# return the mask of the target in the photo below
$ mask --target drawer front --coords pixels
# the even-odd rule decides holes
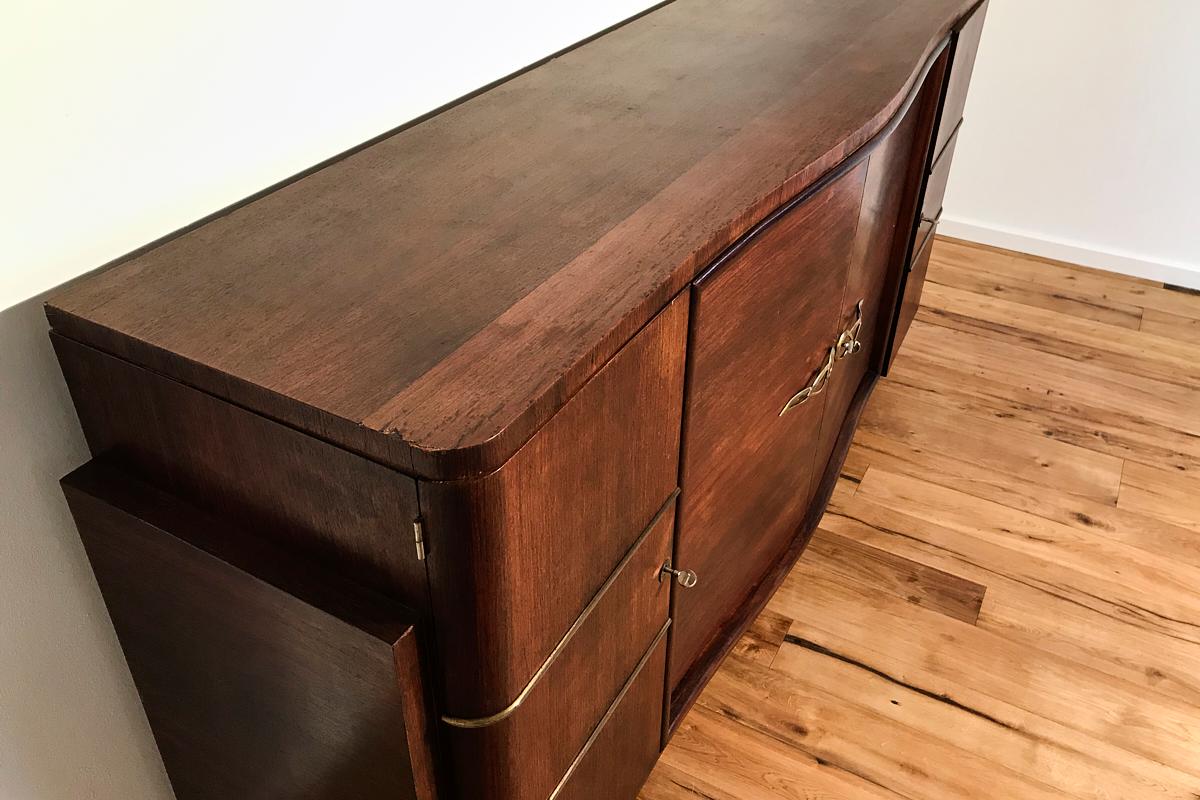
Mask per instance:
[[[679,297],[646,326],[498,471],[476,480],[440,483],[421,482],[419,487],[427,547],[427,561],[440,669],[442,713],[459,718],[484,718],[506,708],[519,696],[677,486],[680,420],[688,317],[687,297]]]
[[[957,130],[940,153],[931,168],[925,187],[922,205],[921,222],[938,219],[941,213],[950,173],[954,152],[958,138]],[[917,243],[921,241],[919,233]]]
[[[970,81],[977,54],[988,4],[985,0],[963,24],[955,34],[953,55],[934,152],[940,152],[950,139],[963,115]]]
[[[507,715],[495,720],[443,720],[443,729],[451,754],[451,772],[456,778],[456,796],[478,800],[544,800],[554,791],[639,663],[667,623],[671,582],[659,576],[662,565],[670,559],[676,502],[672,496],[577,622],[555,655],[518,704]],[[660,732],[643,733],[641,727],[625,731],[623,747],[658,750]],[[659,710],[663,704],[661,667],[655,680],[657,691],[642,692],[644,701]]]
[[[658,756],[663,710],[661,699],[666,656],[666,637],[660,634],[622,690],[617,700],[608,711],[558,788],[549,796],[549,800],[613,800],[617,798],[634,798],[651,771]]]
[[[258,529],[242,529],[96,461],[64,478],[64,490],[178,800],[309,798],[317,800],[351,797],[367,800],[434,800],[430,728],[411,612],[393,601],[257,537]]]
[[[722,648],[738,623],[737,615],[750,593],[791,543],[805,512],[813,474],[831,351],[838,333],[847,268],[852,253],[866,167],[862,164],[773,220],[706,274],[693,288],[693,329],[681,476],[680,524],[676,553],[677,567],[697,572],[699,583],[692,589],[676,589],[670,663],[673,706],[690,693],[697,672]],[[808,385],[815,390],[804,401],[800,391]]]
[[[924,238],[910,264],[903,291],[903,295],[898,315],[893,353],[897,352],[917,312],[919,305],[936,231],[936,224],[929,224],[924,233]],[[918,238],[923,234],[918,233]]]

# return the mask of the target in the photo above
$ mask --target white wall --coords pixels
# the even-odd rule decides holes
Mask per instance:
[[[1157,0],[1141,3],[1111,0],[992,0],[966,109],[945,206],[942,233],[1200,288],[1200,148],[1195,137],[1200,124],[1200,4],[1193,0]]]
[[[45,290],[647,8],[651,0],[567,3],[551,0],[439,3],[294,0],[208,0],[199,4],[143,0],[7,0],[0,22],[0,424],[0,800],[155,800],[171,794],[100,597],[56,483],[59,477],[86,460],[86,449],[48,341],[39,299]]]

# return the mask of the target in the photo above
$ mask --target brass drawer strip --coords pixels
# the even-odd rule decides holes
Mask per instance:
[[[646,664],[653,655],[658,645],[667,632],[672,622],[668,619],[641,658],[609,707],[597,724],[547,800],[556,800],[575,772],[583,761],[609,721],[615,714],[621,703]]]
[[[533,689],[579,631],[612,585],[652,531],[672,507],[680,491],[676,487],[641,533],[625,555],[569,628],[515,699],[503,709],[489,716],[472,718],[464,718],[442,715],[442,722],[457,728],[474,729],[490,726],[507,718],[520,707]]]

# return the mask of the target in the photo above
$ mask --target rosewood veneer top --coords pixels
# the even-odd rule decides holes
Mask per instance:
[[[457,478],[495,469],[712,258],[762,217],[872,138],[893,117],[930,54],[976,0],[677,0],[150,249],[63,288],[46,306],[55,330],[413,474],[434,478]]]

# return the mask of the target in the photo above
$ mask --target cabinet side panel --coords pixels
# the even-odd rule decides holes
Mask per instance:
[[[313,554],[340,572],[389,594],[415,610],[426,610],[428,605],[424,566],[416,557],[411,524],[418,514],[415,482],[409,477],[202,392],[52,332],[53,342],[92,453],[109,459],[127,471],[207,511],[248,523],[247,527]]]
[[[673,491],[676,486],[688,307],[683,295],[661,312],[500,470],[475,481],[420,484],[427,523],[430,584],[443,677],[442,696],[444,712],[457,717],[482,717],[498,712],[516,698]]]
[[[317,800],[351,797],[367,800],[428,800],[432,795],[416,793],[405,718],[412,710],[418,732],[424,724],[423,712],[406,702],[401,686],[418,675],[397,675],[396,646],[412,633],[405,611],[385,598],[344,586],[316,564],[290,565],[287,573],[308,585],[298,592],[268,582],[192,543],[223,538],[239,549],[248,537],[146,485],[123,486],[92,464],[64,479],[64,489],[178,800],[309,798]],[[265,559],[260,549],[249,554],[278,579],[285,557]],[[331,612],[309,602],[324,596],[337,608]]]

